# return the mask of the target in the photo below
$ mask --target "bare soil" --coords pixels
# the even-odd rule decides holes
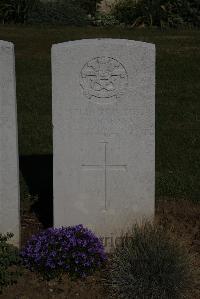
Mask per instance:
[[[98,273],[84,280],[72,281],[66,276],[63,278],[62,282],[55,281],[47,282],[41,279],[35,274],[25,269],[23,275],[19,278],[18,282],[14,285],[5,289],[2,295],[0,295],[0,299],[72,299],[77,298],[86,299],[101,299],[107,297],[107,290],[102,282],[102,273]],[[173,235],[182,242],[194,256],[196,266],[200,266],[200,204],[184,200],[175,201],[164,199],[157,202],[156,209],[156,220],[170,230]],[[22,217],[22,244],[34,233],[41,229],[42,225],[34,214],[27,214]],[[189,297],[195,299],[200,298],[200,291],[197,287]]]

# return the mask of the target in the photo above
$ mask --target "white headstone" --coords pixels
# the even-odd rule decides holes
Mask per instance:
[[[155,138],[154,133],[155,125],[154,121],[155,99],[155,45],[147,43],[120,39],[95,39],[70,42],[54,45],[52,49],[53,95],[54,159],[54,226],[58,226],[82,224],[92,229],[104,238],[115,237],[141,217],[151,217],[154,213],[155,160],[154,156]]]
[[[17,133],[16,99],[15,74],[14,47],[12,43],[0,41],[0,233],[10,232],[14,233],[14,237],[11,241],[14,245],[19,246],[19,191],[18,168],[18,156]]]

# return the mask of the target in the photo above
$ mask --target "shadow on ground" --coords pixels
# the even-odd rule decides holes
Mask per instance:
[[[37,216],[38,220],[41,222],[43,227],[45,228],[53,226],[53,155],[34,155],[32,156],[21,156],[19,160],[19,165],[20,171],[25,181],[26,186],[30,195],[38,198],[36,202],[31,205],[31,212],[34,212]]]

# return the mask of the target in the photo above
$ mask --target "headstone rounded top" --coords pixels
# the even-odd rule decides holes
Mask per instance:
[[[67,47],[79,45],[87,45],[87,44],[91,45],[91,43],[98,44],[104,44],[104,43],[128,45],[135,46],[133,45],[138,46],[145,47],[151,49],[155,49],[155,45],[154,44],[145,42],[132,40],[125,39],[121,39],[103,38],[99,38],[97,39],[84,39],[72,41],[69,41],[52,45],[52,49],[56,48],[57,47]]]
[[[15,45],[11,42],[9,42],[2,40],[0,40],[0,47],[8,47],[13,48],[14,46]]]

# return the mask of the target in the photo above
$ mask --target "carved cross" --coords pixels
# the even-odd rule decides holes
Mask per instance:
[[[122,171],[122,170],[125,171],[127,170],[127,165],[115,164],[111,164],[107,163],[107,144],[109,143],[104,141],[100,143],[103,143],[104,145],[104,163],[102,164],[84,164],[80,165],[85,169],[83,170],[96,170],[103,169],[104,171],[104,193],[105,209],[107,210],[108,199],[107,196],[107,183],[108,169]]]

